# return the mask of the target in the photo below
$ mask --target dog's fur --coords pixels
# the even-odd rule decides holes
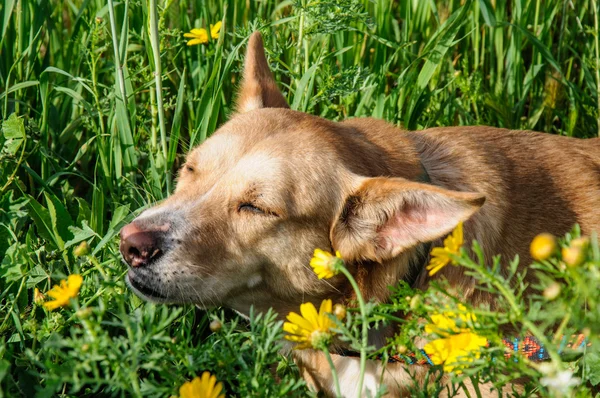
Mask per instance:
[[[527,131],[513,131],[488,127],[444,127],[409,133],[385,122],[368,118],[336,123],[289,109],[269,70],[259,33],[253,34],[249,40],[245,68],[235,115],[205,142],[190,153],[180,172],[175,194],[156,206],[143,212],[133,223],[136,232],[152,234],[153,246],[163,254],[129,270],[128,280],[136,294],[157,302],[194,303],[204,307],[227,306],[247,315],[251,305],[260,311],[272,307],[282,316],[298,309],[302,302],[320,303],[325,298],[344,303],[352,300],[352,290],[343,276],[319,281],[308,265],[313,249],[339,250],[359,284],[367,300],[386,301],[390,286],[410,275],[409,264],[425,254],[424,243],[438,244],[460,221],[464,221],[465,241],[479,240],[489,260],[496,253],[509,260],[518,254],[524,266],[530,262],[528,246],[534,235],[546,231],[561,236],[577,222],[585,234],[600,229],[600,139],[581,140]],[[308,350],[294,353],[307,379],[318,388],[332,392],[330,373],[322,354]],[[440,272],[468,301],[493,303],[494,298],[475,289],[460,267],[447,267]],[[359,359],[333,356],[347,397],[355,395]],[[399,395],[412,381],[404,364],[387,367],[384,380],[393,395]],[[381,373],[381,363],[369,361],[366,387],[374,390]],[[422,265],[418,267],[415,288],[425,288],[430,278]],[[371,334],[373,344],[382,344],[391,330]],[[425,368],[413,367],[418,377],[424,377]]]

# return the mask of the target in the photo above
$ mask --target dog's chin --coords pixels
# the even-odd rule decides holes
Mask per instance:
[[[129,287],[136,295],[144,300],[156,303],[168,303],[173,302],[169,298],[151,286],[149,286],[140,280],[135,274],[134,270],[129,270],[126,277],[126,283]]]

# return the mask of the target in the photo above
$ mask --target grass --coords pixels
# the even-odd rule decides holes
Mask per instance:
[[[597,0],[536,0],[363,1],[355,0],[241,1],[158,0],[142,1],[84,0],[62,1],[6,0],[0,4],[0,147],[0,396],[119,395],[155,396],[175,393],[180,384],[207,368],[226,381],[227,390],[243,396],[306,394],[292,364],[276,352],[279,332],[269,314],[249,325],[223,320],[225,332],[217,335],[208,333],[209,315],[189,307],[165,308],[142,303],[128,291],[123,282],[125,270],[118,253],[118,231],[144,207],[169,195],[176,170],[186,153],[209,136],[230,115],[239,78],[245,41],[253,30],[263,30],[270,63],[291,108],[333,119],[371,115],[415,130],[434,126],[482,124],[517,129],[532,129],[581,138],[600,135],[600,67]],[[81,273],[85,280],[76,308],[48,313],[34,303],[34,287],[43,292],[70,273]],[[221,37],[206,44],[187,48],[182,34],[195,27],[207,27],[222,20]],[[89,254],[77,258],[72,250],[85,240],[90,246]],[[244,347],[252,339],[261,350],[232,350],[226,347]],[[271,363],[279,363],[279,384],[268,369]]]

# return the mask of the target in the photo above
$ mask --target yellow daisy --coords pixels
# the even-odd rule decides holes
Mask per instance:
[[[425,268],[429,271],[429,275],[432,276],[444,267],[450,262],[455,263],[450,256],[450,254],[458,255],[461,247],[463,244],[463,224],[461,221],[455,229],[444,241],[444,247],[436,247],[431,252],[431,259],[429,265]]]
[[[476,320],[475,315],[468,311],[463,305],[458,305],[459,313],[449,312],[441,314],[435,314],[431,316],[431,324],[426,325],[425,330],[428,334],[435,333],[441,337],[430,342],[423,347],[425,351],[435,365],[443,364],[444,371],[449,372],[462,373],[460,363],[468,362],[472,362],[474,358],[480,358],[480,348],[487,346],[487,339],[474,333],[467,327],[458,328],[457,321],[459,318],[464,323],[472,322]]]
[[[213,25],[211,23],[210,27],[211,37],[214,39],[218,39],[219,37],[220,30],[223,22],[219,21]]]
[[[217,383],[216,377],[205,370],[201,377],[195,377],[191,382],[186,382],[180,387],[179,392],[180,398],[224,398],[226,394],[221,394],[222,388],[222,382]]]
[[[442,364],[445,372],[449,372],[462,373],[462,368],[461,364],[472,361],[479,358],[481,354],[480,349],[487,345],[487,339],[474,333],[469,331],[434,340],[425,345],[424,349],[433,363],[437,365]]]
[[[205,44],[209,42],[209,38],[207,29],[202,28],[194,28],[189,33],[185,33],[184,37],[192,39],[187,42],[188,47],[189,46],[200,44]],[[215,24],[210,26],[210,36],[214,39],[218,39],[220,30],[222,25],[221,20]]]
[[[68,305],[71,298],[75,298],[78,294],[83,281],[82,275],[77,274],[68,275],[68,280],[61,280],[60,285],[54,285],[52,289],[46,293],[47,295],[54,299],[43,304],[47,310],[51,310]]]
[[[284,323],[283,330],[288,333],[284,339],[298,343],[295,349],[301,349],[312,348],[321,349],[327,346],[333,336],[330,329],[336,325],[327,314],[332,314],[332,301],[328,299],[322,301],[318,314],[315,307],[311,302],[307,303],[301,304],[300,309],[301,315],[294,312],[290,312],[287,317],[288,321]]]
[[[338,267],[343,261],[341,259],[341,254],[337,250],[335,256],[328,252],[324,251],[320,249],[315,249],[313,256],[310,262],[310,266],[312,267],[314,271],[317,275],[319,279],[327,279],[332,277],[336,275],[339,271]]]

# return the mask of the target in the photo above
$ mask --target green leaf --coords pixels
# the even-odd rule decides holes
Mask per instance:
[[[64,249],[64,242],[73,239],[73,234],[68,228],[73,225],[71,217],[61,202],[55,196],[45,192],[44,194],[48,208],[51,224],[55,239],[58,244],[59,249]]]
[[[26,263],[24,252],[22,246],[19,242],[16,242],[7,249],[4,257],[0,265],[0,278],[3,282],[1,285],[5,289],[4,282],[12,282],[20,281],[24,275],[21,266]]]
[[[122,205],[118,207],[117,207],[113,213],[111,221],[109,225],[109,229],[118,229],[119,225],[127,216],[131,214],[131,213],[129,209],[129,205]]]
[[[589,376],[589,382],[594,386],[600,385],[600,354],[596,352],[588,352],[584,357],[585,374]]]
[[[37,81],[27,81],[18,83],[12,86],[7,90],[4,92],[0,94],[0,100],[4,98],[7,95],[13,92],[24,89],[30,87],[39,85],[39,81],[35,80]]]
[[[10,22],[11,17],[16,0],[6,0],[3,7],[3,14],[4,12],[3,18],[2,31],[0,39],[0,46],[4,41],[5,35]]]
[[[89,227],[89,226],[86,220],[82,220],[82,228],[74,226],[69,226],[69,231],[72,233],[73,237],[71,240],[65,242],[64,249],[66,249],[76,244],[89,239],[98,235]]]
[[[23,119],[18,117],[14,112],[2,124],[2,133],[5,140],[3,145],[3,149],[7,152],[13,155],[17,152],[20,147],[24,142],[26,138],[25,128]]]
[[[479,0],[481,13],[485,21],[488,26],[492,27],[496,26],[495,10],[489,0]]]
[[[27,195],[29,199],[28,205],[30,218],[31,216],[37,229],[39,235],[55,248],[59,248],[58,242],[55,239],[54,233],[53,231],[51,218],[48,210],[45,208],[32,197],[29,195]]]
[[[40,281],[45,280],[49,280],[50,276],[42,266],[38,264],[34,268],[27,272],[28,277],[26,282],[27,288],[32,288],[36,286]]]

